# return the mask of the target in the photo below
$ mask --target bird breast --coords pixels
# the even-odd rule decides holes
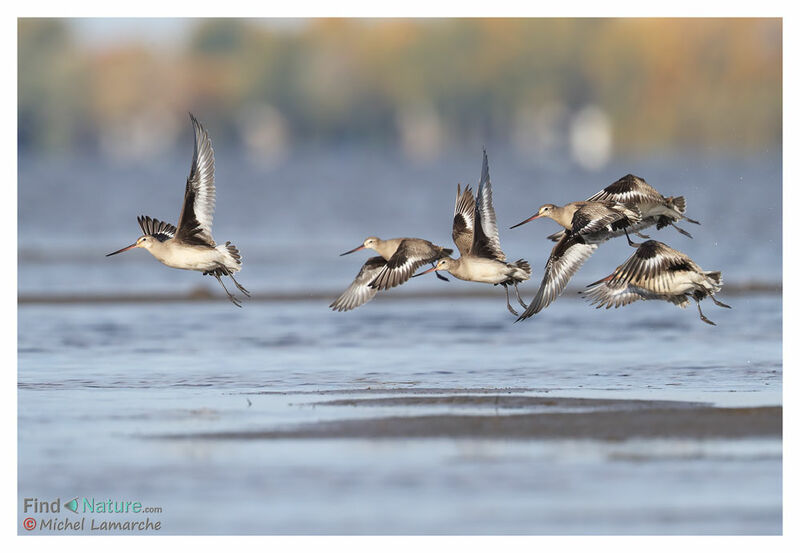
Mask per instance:
[[[190,270],[198,270],[202,271],[217,268],[220,264],[225,265],[229,265],[225,261],[224,254],[215,248],[204,246],[191,246],[173,242],[169,240],[163,243],[154,244],[149,250],[151,254],[163,264],[174,268]]]
[[[448,272],[457,278],[468,281],[496,284],[506,281],[513,270],[505,263],[490,259],[473,257],[462,257],[457,265],[451,268]]]

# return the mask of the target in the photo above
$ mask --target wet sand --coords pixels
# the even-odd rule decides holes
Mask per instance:
[[[619,441],[637,438],[667,438],[722,439],[764,437],[780,437],[782,433],[782,407],[721,408],[699,403],[660,401],[583,399],[579,398],[544,398],[524,396],[451,395],[434,397],[412,396],[340,399],[310,404],[314,406],[337,407],[433,407],[486,408],[487,414],[466,414],[450,413],[335,420],[287,427],[151,436],[162,439],[247,440],[362,438],[375,439],[438,438],[541,439],[545,440],[580,439]],[[536,413],[520,413],[506,414],[500,411],[536,409]]]

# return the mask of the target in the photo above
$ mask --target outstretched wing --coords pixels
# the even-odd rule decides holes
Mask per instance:
[[[351,284],[329,307],[336,311],[349,311],[371,300],[377,294],[377,289],[369,287],[369,284],[386,264],[386,262],[381,256],[377,256],[368,259],[362,267],[360,271]]]
[[[544,309],[561,294],[569,281],[575,273],[597,248],[598,244],[587,244],[580,235],[567,232],[563,238],[557,243],[553,249],[546,265],[544,275],[537,294],[528,307],[518,320],[522,320],[528,318]]]
[[[500,246],[499,238],[492,198],[492,189],[488,166],[488,157],[484,149],[481,179],[477,193],[475,215],[475,231],[471,251],[472,255],[493,259],[502,262],[506,262],[506,257]]]
[[[207,132],[194,116],[190,114],[195,136],[193,157],[189,176],[187,180],[184,203],[179,220],[176,235],[176,239],[188,244],[215,246],[211,230],[215,205],[214,164],[214,154],[211,141]]]
[[[373,289],[384,290],[389,289],[404,283],[423,265],[434,262],[443,257],[451,254],[453,250],[443,249],[425,240],[419,239],[407,239],[402,241],[393,255],[387,262],[385,266],[370,284]]]
[[[635,204],[652,202],[659,203],[665,199],[656,190],[643,179],[631,174],[627,174],[591,197],[586,201],[610,201],[625,204],[635,203]]]
[[[605,306],[607,309],[613,307],[617,308],[645,298],[638,292],[637,288],[623,282],[612,282],[604,279],[588,286],[586,290],[579,293],[590,300],[590,305],[595,305],[598,309]]]
[[[576,211],[572,219],[572,232],[581,235],[587,235],[601,232],[605,234],[617,232],[624,235],[624,229],[640,221],[641,217],[635,207],[628,208],[620,204],[591,202],[583,206]]]
[[[473,196],[471,188],[467,186],[462,193],[459,183],[457,190],[457,195],[454,213],[452,235],[455,244],[462,256],[469,255],[472,246],[474,231],[475,209],[475,200]]]
[[[656,294],[669,294],[674,288],[676,281],[684,279],[682,273],[689,272],[696,272],[701,273],[702,269],[686,255],[660,242],[653,240],[648,240],[640,245],[631,257],[616,269],[607,282],[612,285],[631,285]]]
[[[136,218],[141,228],[144,235],[150,235],[163,242],[174,237],[176,232],[176,227],[171,224],[143,215]]]

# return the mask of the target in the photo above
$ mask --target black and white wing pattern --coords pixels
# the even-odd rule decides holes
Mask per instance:
[[[673,294],[674,282],[688,272],[703,273],[702,269],[686,255],[660,242],[653,240],[648,240],[640,245],[631,257],[612,274],[611,281],[630,283],[638,287],[646,289],[657,294]]]
[[[191,113],[190,115],[195,134],[194,152],[189,176],[187,180],[184,202],[177,228],[176,239],[187,244],[215,246],[211,231],[215,205],[214,164],[214,154],[211,141],[207,132]]]
[[[628,207],[611,202],[590,202],[578,209],[572,217],[572,232],[585,236],[601,233],[603,238],[607,239],[618,234],[624,234],[624,229],[629,228],[641,220],[641,216],[636,207]]]
[[[702,273],[702,269],[686,255],[658,241],[648,240],[640,245],[631,257],[606,278],[589,285],[583,294],[591,299],[591,304],[599,304],[598,308],[604,305],[608,308],[622,306],[638,299],[665,299],[682,306],[687,301],[681,294],[675,294],[680,288],[679,284],[686,281],[686,273]]]
[[[502,262],[506,262],[506,257],[501,248],[492,197],[492,189],[488,166],[488,157],[484,149],[481,179],[477,192],[475,214],[475,230],[472,248],[472,255],[496,260]]]
[[[640,290],[628,283],[617,281],[613,282],[602,280],[588,286],[586,291],[579,292],[590,300],[591,305],[595,305],[598,309],[605,306],[607,309],[613,307],[617,308],[641,299],[645,299]]]
[[[176,232],[176,227],[171,224],[143,215],[136,218],[142,230],[143,234],[153,236],[161,242],[163,242],[174,237]]]
[[[457,195],[454,213],[452,234],[453,240],[462,257],[471,253],[475,223],[475,200],[471,189],[468,185],[462,193],[459,183],[457,190]]]
[[[336,311],[348,311],[356,308],[371,300],[377,294],[377,289],[370,287],[369,284],[386,265],[386,260],[379,256],[368,259],[364,264],[358,274],[350,285],[329,307]]]
[[[411,278],[418,268],[425,264],[432,263],[443,257],[451,254],[453,250],[442,248],[422,239],[404,239],[384,267],[370,284],[370,287],[380,290],[386,290],[402,284]]]
[[[643,179],[629,173],[586,200],[588,202],[610,202],[624,205],[629,208],[633,208],[637,206],[658,205],[664,204],[667,200],[656,190]],[[657,222],[648,218],[646,220],[632,221],[628,229],[632,232],[642,230]],[[549,240],[557,242],[564,236],[564,230],[547,236]],[[610,232],[609,237],[621,236],[625,233],[620,227]],[[683,202],[683,197],[678,199]]]
[[[567,231],[563,238],[555,245],[547,262],[543,278],[537,293],[526,310],[517,320],[524,320],[541,311],[553,302],[563,291],[569,281],[575,273],[597,248],[598,244],[592,243],[587,244],[581,236]]]
[[[586,200],[589,201],[609,201],[628,205],[630,204],[663,203],[665,199],[662,195],[643,179],[632,174],[628,174],[613,183]]]

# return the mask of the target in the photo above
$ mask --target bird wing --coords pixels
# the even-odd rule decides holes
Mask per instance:
[[[634,208],[630,208],[609,202],[603,203],[593,202],[580,207],[572,217],[572,232],[581,235],[586,235],[601,232],[606,232],[622,231],[633,223],[638,222],[641,218]]]
[[[588,286],[586,290],[580,293],[590,300],[591,305],[597,304],[598,309],[604,306],[608,309],[612,306],[616,308],[623,306],[644,298],[638,293],[636,288],[624,282],[618,282],[600,281]]]
[[[635,204],[653,202],[659,203],[664,200],[663,196],[659,193],[643,179],[632,174],[628,174],[613,183],[586,200],[589,201],[610,201],[625,204]]]
[[[496,260],[502,262],[506,262],[506,257],[500,245],[495,213],[492,200],[492,189],[488,166],[488,157],[484,149],[481,179],[477,192],[475,214],[475,229],[471,251],[472,255]]]
[[[369,284],[386,264],[386,260],[381,256],[377,256],[368,259],[364,264],[359,272],[351,284],[329,307],[336,311],[349,311],[371,300],[377,294],[377,289],[369,287]]]
[[[475,200],[471,189],[468,185],[462,193],[459,183],[457,190],[457,195],[454,213],[452,235],[455,244],[462,256],[469,255],[472,246],[474,230],[475,212]]]
[[[597,248],[598,244],[587,244],[580,235],[569,232],[554,246],[545,268],[544,275],[537,294],[528,307],[518,320],[523,320],[543,310],[560,295],[573,275]]]
[[[451,254],[452,250],[440,248],[425,240],[419,239],[407,239],[402,241],[395,252],[384,267],[368,286],[380,290],[385,290],[399,285],[407,281],[420,266],[433,262],[442,257]]]
[[[648,240],[640,245],[631,257],[616,269],[608,281],[609,285],[620,286],[631,285],[649,292],[668,295],[674,288],[675,281],[682,277],[682,273],[689,272],[702,272],[701,268],[686,255],[660,242],[653,240]]]
[[[176,239],[188,244],[215,246],[211,231],[215,205],[214,164],[214,154],[211,141],[207,132],[194,116],[190,114],[195,136],[193,157],[189,176],[187,180],[183,209],[180,216],[176,234]]]
[[[173,225],[148,216],[143,215],[136,218],[142,230],[143,234],[153,236],[161,242],[163,242],[174,237],[176,232],[176,227]]]

